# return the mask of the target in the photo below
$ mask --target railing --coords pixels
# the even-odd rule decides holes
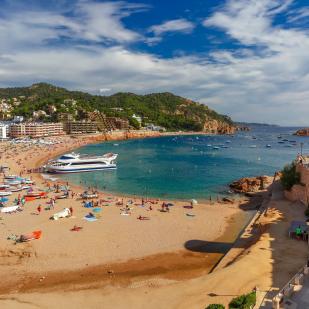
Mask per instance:
[[[309,267],[305,264],[289,281],[278,293],[273,299],[272,301],[273,305],[273,309],[280,309],[281,304],[283,303],[285,299],[289,298],[293,293],[295,287],[302,284],[305,276],[309,274]]]

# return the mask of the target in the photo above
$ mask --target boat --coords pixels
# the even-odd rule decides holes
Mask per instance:
[[[7,184],[1,184],[0,186],[0,190],[5,190],[11,187]]]
[[[31,192],[27,192],[27,194],[25,196],[26,200],[28,198],[32,199],[32,198],[36,199],[44,197],[48,194],[47,193],[42,191],[33,191]]]
[[[84,155],[72,152],[72,153],[62,155],[61,157],[54,161],[52,161],[46,165],[46,171],[50,173],[68,173],[87,172],[101,170],[111,169],[115,169],[116,165],[115,161],[118,155],[113,153],[108,153],[101,156],[96,156]]]
[[[213,149],[216,150],[220,149],[220,147],[218,146],[214,146]]]
[[[272,147],[269,143],[268,145],[267,143],[266,148],[271,148]]]
[[[250,145],[249,148],[257,148],[257,146],[255,145]]]
[[[5,196],[13,195],[12,194],[12,192],[10,191],[0,191],[0,197]]]
[[[18,211],[20,207],[17,205],[13,205],[15,206],[11,206],[3,207],[1,209],[1,213],[10,213]]]
[[[21,184],[21,181],[17,180],[5,180],[5,184],[12,186],[17,186]]]
[[[23,187],[22,186],[18,186],[16,187],[10,188],[10,191],[13,192],[18,192],[23,190]]]
[[[4,178],[4,179],[9,180],[14,180],[19,176],[13,175],[6,175]]]

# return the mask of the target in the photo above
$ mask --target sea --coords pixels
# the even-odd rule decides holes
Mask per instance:
[[[261,175],[272,175],[296,158],[297,154],[309,152],[309,137],[300,137],[293,135],[297,128],[262,125],[253,125],[250,132],[239,132],[232,136],[224,135],[183,135],[105,142],[86,146],[74,151],[84,154],[99,155],[109,152],[118,153],[117,169],[111,170],[72,174],[67,174],[59,176],[64,180],[87,187],[93,187],[114,193],[132,196],[137,196],[178,199],[208,199],[217,196],[227,195],[229,190],[228,184],[239,178]]]

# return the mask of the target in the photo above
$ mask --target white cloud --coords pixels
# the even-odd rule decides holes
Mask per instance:
[[[148,32],[153,34],[155,36],[151,37],[148,37],[143,41],[150,46],[155,45],[162,41],[162,36],[167,33],[175,33],[190,34],[196,26],[191,22],[185,19],[181,18],[181,19],[170,20],[158,25],[154,25],[149,28]]]
[[[165,33],[172,32],[174,32],[191,33],[194,28],[194,24],[191,22],[185,19],[177,19],[173,20],[167,21],[159,25],[154,25],[149,28],[149,32],[153,32],[156,36],[160,36]]]
[[[112,90],[109,88],[102,88],[98,91],[101,93],[109,92]]]
[[[291,11],[288,15],[289,15],[288,21],[293,23],[297,21],[297,22],[302,21],[306,19],[308,23],[309,11],[309,7],[304,7],[306,8],[303,8]]]
[[[78,41],[83,40],[96,43],[111,42],[125,43],[139,40],[143,37],[138,33],[123,27],[122,19],[132,14],[148,8],[141,4],[129,4],[120,1],[99,3],[90,1],[85,1],[79,0],[73,7],[69,17],[65,12],[59,12],[43,11],[42,9],[12,12],[4,16],[0,17],[0,35],[1,45],[0,50],[9,47],[13,48],[20,46],[24,48],[30,45],[46,43],[52,40],[74,40]]]
[[[139,39],[140,35],[125,27],[121,21],[124,16],[143,8],[129,7],[123,2],[116,2],[120,10],[106,13],[118,26],[117,32],[101,30],[100,18],[93,12],[94,8],[84,9],[75,7],[74,14],[70,16],[55,12],[23,12],[23,20],[17,12],[0,20],[0,86],[29,84],[40,81],[52,82],[70,88],[100,93],[100,89],[144,93],[163,91],[170,91],[183,96],[206,103],[218,111],[229,114],[236,120],[241,120],[290,124],[308,125],[309,53],[309,35],[306,29],[281,27],[273,24],[273,18],[279,13],[283,15],[290,1],[258,0],[227,1],[226,6],[220,8],[204,22],[204,26],[220,28],[233,39],[241,43],[239,48],[234,51],[224,49],[213,51],[209,55],[177,56],[166,59],[149,53],[130,50],[126,43]],[[114,40],[113,46],[100,46],[97,41]],[[48,44],[49,40],[56,40],[59,44]],[[77,38],[83,38],[87,43],[81,43]],[[87,3],[83,1],[79,4],[84,7]],[[81,16],[85,17],[84,24]],[[68,39],[61,40],[63,36]]]

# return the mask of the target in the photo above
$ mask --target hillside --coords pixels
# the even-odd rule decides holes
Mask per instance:
[[[99,96],[77,91],[70,91],[64,88],[58,87],[44,83],[38,83],[29,87],[9,88],[0,88],[0,99],[9,106],[11,116],[18,115],[24,116],[28,119],[33,119],[33,112],[43,111],[40,116],[40,120],[47,121],[53,121],[57,120],[59,113],[69,113],[73,115],[75,119],[84,119],[89,111],[99,110],[109,116],[114,116],[129,119],[131,125],[137,127],[138,125],[132,117],[135,114],[142,117],[144,124],[151,123],[162,126],[171,131],[183,130],[184,131],[205,131],[211,133],[233,133],[234,127],[232,120],[228,117],[217,113],[206,106],[175,95],[171,93],[156,93],[145,95],[138,95],[131,93],[119,93],[109,96]]]

